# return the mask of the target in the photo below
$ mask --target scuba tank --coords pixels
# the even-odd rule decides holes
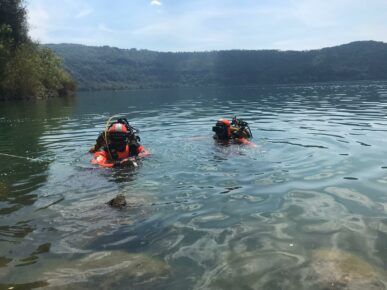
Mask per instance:
[[[244,138],[248,139],[253,138],[253,135],[250,128],[248,123],[245,121],[241,119],[237,119],[237,118],[238,117],[234,116],[231,123],[231,128],[234,138]]]
[[[212,131],[215,132],[214,138],[220,140],[239,139],[243,138],[245,139],[249,139],[253,137],[249,126],[247,122],[240,119],[238,119],[234,116],[231,123],[227,120],[225,119],[221,119],[216,122],[215,126],[212,127]]]

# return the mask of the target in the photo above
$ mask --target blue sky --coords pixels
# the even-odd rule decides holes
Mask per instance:
[[[31,36],[42,43],[77,43],[89,45],[106,45],[124,48],[135,48],[162,51],[194,51],[236,49],[257,49],[304,50],[332,46],[358,40],[375,40],[387,42],[387,0],[328,0],[322,1],[310,0],[190,0],[56,0],[27,0]]]

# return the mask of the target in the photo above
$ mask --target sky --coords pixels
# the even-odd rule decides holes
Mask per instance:
[[[374,40],[387,42],[387,0],[216,0],[26,0],[27,4],[30,33],[33,39],[43,43],[74,43],[99,46],[106,45],[123,48],[149,49],[159,51],[201,51],[235,49],[259,49],[304,50],[333,46],[359,40]]]

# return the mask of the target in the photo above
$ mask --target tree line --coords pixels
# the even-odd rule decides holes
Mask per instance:
[[[0,0],[0,100],[42,98],[61,96],[72,94],[75,90],[75,83],[70,74],[63,69],[60,59],[52,50],[31,40],[28,34],[27,15],[25,4],[23,0]]]
[[[146,50],[128,49],[120,49],[107,46],[97,47],[72,44],[56,44],[46,45],[63,58],[64,64],[77,81],[79,88],[84,90],[105,89],[155,88],[166,87],[197,86],[220,86],[299,83],[340,81],[379,80],[387,80],[387,43],[372,41],[359,41],[335,47],[306,51],[250,50],[239,50],[200,52],[158,52]]]

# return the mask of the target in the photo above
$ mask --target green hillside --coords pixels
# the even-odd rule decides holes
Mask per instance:
[[[63,58],[66,67],[76,79],[80,89],[114,89],[192,86],[249,85],[281,83],[293,83],[364,80],[387,80],[387,44],[382,42],[368,41],[362,41],[324,49],[305,51],[249,50],[238,50],[203,52],[158,52],[146,50],[126,49],[120,49],[107,46],[99,47],[86,46],[73,44],[54,44],[46,45]]]

